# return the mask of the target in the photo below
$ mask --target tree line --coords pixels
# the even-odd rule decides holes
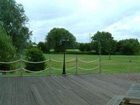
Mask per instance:
[[[111,33],[107,32],[99,32],[99,31],[92,36],[91,39],[92,41],[88,43],[80,43],[76,42],[76,38],[72,33],[67,30],[63,28],[52,28],[48,34],[47,34],[44,42],[39,42],[37,46],[44,52],[48,52],[52,49],[54,49],[55,52],[62,52],[66,49],[64,48],[73,49],[78,49],[82,52],[95,52],[95,54],[98,54],[99,50],[99,47],[101,47],[101,53],[104,54],[121,54],[132,55],[139,54],[140,45],[138,39],[126,39],[118,41],[114,40]],[[36,44],[31,42],[30,37],[32,34],[32,33],[26,25],[27,23],[28,25],[28,19],[24,12],[25,12],[23,7],[22,5],[15,2],[15,0],[0,0],[0,27],[1,41],[4,36],[5,38],[5,42],[6,44],[8,42],[6,40],[10,40],[9,43],[9,49],[12,48],[12,52],[16,53],[16,55],[20,55],[25,51],[22,51],[26,48],[27,49],[31,47]],[[4,46],[8,46],[8,44],[3,45],[3,47],[1,45],[1,49],[4,49]],[[5,43],[4,42],[1,42],[1,43]],[[0,50],[3,51],[5,50]]]
[[[101,53],[107,55],[108,53],[108,55],[112,54],[127,55],[135,55],[139,54],[140,48],[140,44],[138,40],[139,39],[132,39],[134,38],[119,40],[120,41],[114,40],[114,37],[113,39],[112,34],[108,32],[99,32],[99,31],[91,37],[92,41],[89,43],[80,43],[79,46],[80,51],[95,51],[96,54],[100,53],[99,52],[100,47],[99,49],[100,46],[101,48]]]
[[[125,55],[136,55],[140,53],[140,44],[138,40],[139,39],[132,39],[134,38],[120,40],[118,41],[113,38],[111,33],[107,32],[99,32],[99,31],[94,34],[91,38],[92,41],[88,43],[80,43],[76,42],[76,39],[72,33],[71,33],[67,30],[63,28],[53,28],[46,36],[45,42],[39,42],[37,46],[44,52],[48,52],[52,49],[54,49],[55,52],[63,52],[64,50],[64,45],[62,44],[64,40],[68,40],[65,44],[67,49],[78,49],[82,52],[94,52],[92,53],[97,54],[99,53],[99,49],[101,49],[101,54],[108,55],[114,54]]]

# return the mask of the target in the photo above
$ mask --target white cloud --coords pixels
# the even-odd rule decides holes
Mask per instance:
[[[133,38],[136,38],[140,40],[140,32],[139,27],[140,23],[139,25],[140,21],[140,13],[137,13],[130,16],[126,17],[125,17],[119,21],[109,26],[102,30],[107,31],[108,31],[114,34],[112,35],[117,39]]]
[[[107,31],[111,32],[114,38],[117,39],[121,39],[133,37],[136,38],[140,38],[139,34],[140,34],[139,28],[140,18],[140,0],[50,0],[20,0],[15,0],[19,3],[22,3],[25,9],[26,13],[30,20],[29,22],[31,30],[33,30],[33,37],[36,37],[37,42],[44,39],[45,38],[47,33],[54,27],[63,27],[67,29],[76,36],[77,40],[81,42],[88,42],[89,40],[89,33],[94,33],[98,31]]]

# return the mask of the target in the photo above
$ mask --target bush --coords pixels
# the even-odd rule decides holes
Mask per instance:
[[[37,48],[30,48],[32,49],[28,49],[26,53],[26,59],[29,61],[34,62],[38,62],[46,60],[45,59],[44,55],[43,57],[43,52]],[[36,71],[44,70],[46,65],[45,66],[45,62],[41,63],[26,63],[26,68],[27,70]]]

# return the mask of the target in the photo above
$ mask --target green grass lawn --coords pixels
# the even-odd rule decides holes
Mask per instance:
[[[140,56],[131,56],[115,55],[111,56],[111,60],[109,60],[109,58],[110,57],[102,55],[104,56],[101,56],[101,67],[102,73],[131,73],[136,72],[134,73],[140,72]],[[97,55],[80,55],[66,54],[66,69],[67,74],[75,74],[76,72],[76,55],[78,59],[77,66],[78,64],[78,68],[77,70],[78,74],[86,74],[95,73],[99,73],[99,68],[98,70],[99,62],[99,56]],[[49,68],[49,69],[43,72],[37,73],[27,73],[23,72],[21,75],[21,72],[16,73],[17,75],[34,76],[39,76],[54,75],[58,75],[62,74],[63,62],[63,54],[45,54],[46,59],[52,58],[51,59],[51,61],[46,62],[47,68]],[[94,60],[98,60],[92,63],[85,63],[85,62],[94,61]],[[81,60],[84,61],[84,62],[79,61]],[[92,69],[94,70],[89,70],[87,69]],[[72,60],[73,61],[71,61],[68,60]],[[55,62],[58,61],[60,62]],[[95,69],[92,68],[97,68]],[[12,73],[11,75],[13,75]],[[84,69],[81,69],[82,68]]]
[[[102,55],[104,56],[101,56],[101,67],[102,73],[125,73],[136,72],[140,72],[140,56],[131,56],[115,55],[111,56],[111,60],[109,60],[109,58],[110,57]],[[95,62],[87,64],[89,63],[86,63],[78,62],[78,66],[82,68],[88,69],[95,68],[97,67],[99,62],[97,61]],[[98,59],[98,55],[77,55],[79,60],[80,59],[86,61],[90,61]],[[58,60],[62,61],[63,59],[63,55],[61,54],[55,54],[53,55],[45,55],[47,59],[50,56],[51,56],[52,59]],[[76,65],[75,61],[73,62],[66,63],[67,67],[68,71],[67,69],[68,72],[73,72],[73,74],[76,70],[75,69],[69,70],[68,68],[72,67]],[[81,73],[88,73],[92,72],[97,73],[99,72],[99,69],[93,70],[92,71],[80,70],[78,68],[78,72]],[[53,66],[61,69],[62,67],[62,63],[60,63],[52,62]],[[76,57],[76,55],[66,55],[66,61],[70,59],[75,59]]]

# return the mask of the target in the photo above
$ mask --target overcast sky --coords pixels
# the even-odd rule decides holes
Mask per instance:
[[[113,38],[117,40],[129,38],[136,38],[140,40],[140,0],[16,0],[18,4],[19,3],[20,3],[24,6],[25,12],[25,13],[29,19],[29,23],[28,25],[29,27],[33,32],[32,40],[37,42],[41,41],[45,41],[44,40],[47,34],[52,28],[57,27],[62,28],[62,27],[68,30],[76,37],[78,42],[88,42],[90,41],[90,37],[96,33],[98,31],[107,31],[111,33],[112,33]]]

